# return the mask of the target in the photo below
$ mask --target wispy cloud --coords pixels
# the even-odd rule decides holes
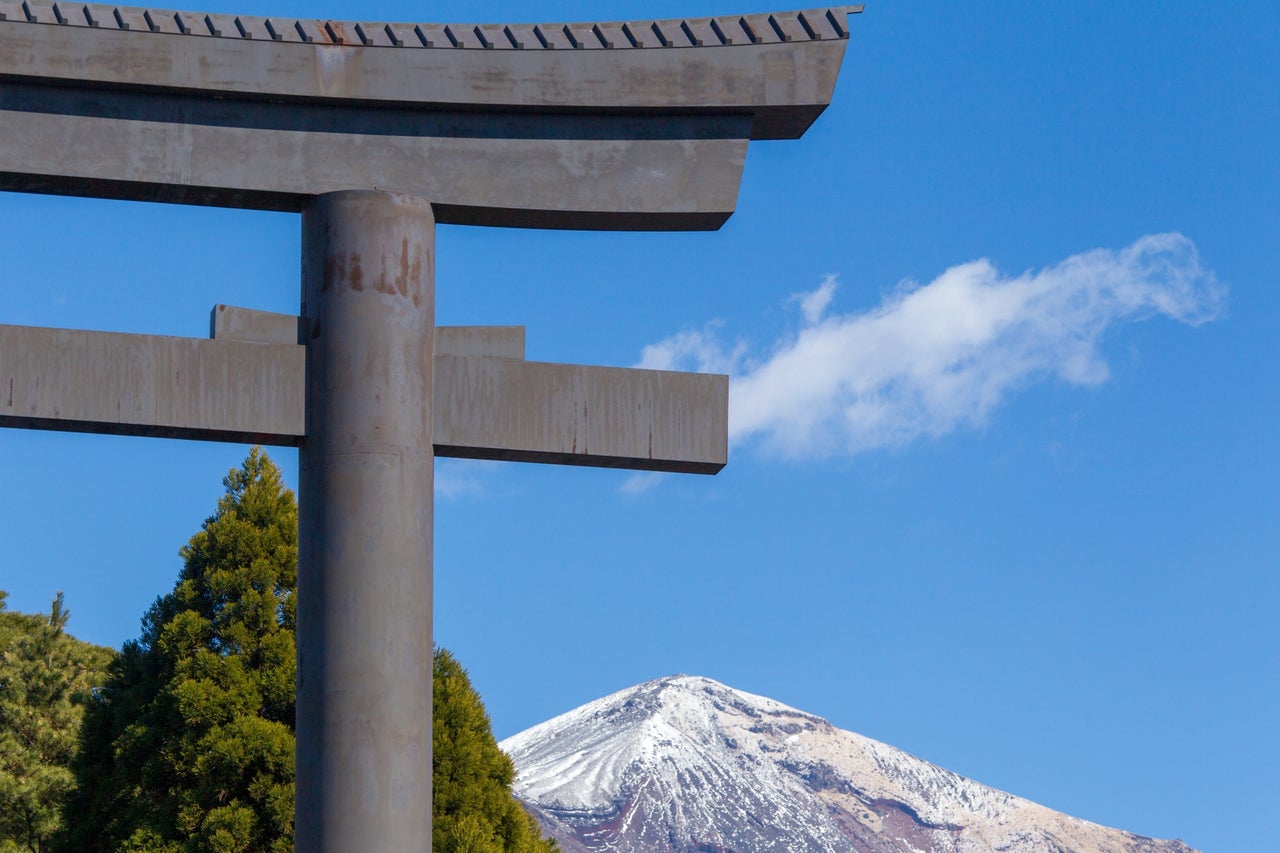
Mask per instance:
[[[709,373],[735,374],[746,358],[749,349],[743,341],[728,349],[718,334],[722,324],[718,321],[712,321],[701,330],[689,330],[681,332],[656,344],[644,346],[639,368],[658,370],[690,370]]]
[[[644,349],[640,366],[658,369],[685,369],[730,373],[730,439],[736,444],[755,441],[772,451],[794,457],[854,454],[982,424],[1006,396],[1033,383],[1055,378],[1077,386],[1104,383],[1110,372],[1098,344],[1111,326],[1161,315],[1194,326],[1218,317],[1225,300],[1225,289],[1202,263],[1193,242],[1179,234],[1150,235],[1119,251],[1101,249],[1073,256],[1042,270],[1009,277],[984,258],[952,267],[926,285],[905,282],[873,309],[848,315],[829,313],[838,282],[829,275],[815,291],[791,297],[800,307],[802,323],[759,357],[743,342],[726,343],[719,323],[681,333]]]
[[[506,463],[481,460],[457,459],[438,459],[435,464],[434,483],[434,491],[437,498],[445,501],[487,497],[489,491],[489,480],[495,470]]]
[[[640,471],[628,476],[617,491],[621,493],[631,495],[642,494],[651,490],[657,486],[668,476],[664,472]]]

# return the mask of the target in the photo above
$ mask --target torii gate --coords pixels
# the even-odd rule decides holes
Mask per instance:
[[[431,838],[432,535],[435,455],[715,474],[727,461],[727,377],[526,362],[523,327],[434,327],[435,222],[559,229],[715,230],[733,211],[749,139],[798,138],[829,103],[846,45],[851,7],[716,18],[563,25],[445,25],[320,21],[178,12],[41,0],[0,0],[0,190],[295,211],[303,215],[301,317],[216,306],[211,340],[0,326],[0,426],[290,445],[300,451],[296,843],[302,851],[422,851]]]

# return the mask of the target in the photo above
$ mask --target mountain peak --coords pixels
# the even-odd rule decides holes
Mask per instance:
[[[1078,820],[946,771],[885,744],[834,727],[824,719],[700,676],[674,675],[649,681],[596,700],[501,742],[517,766],[516,793],[568,853],[605,850],[623,853],[754,853],[773,850],[794,853],[982,851],[1089,853],[1194,853],[1180,842],[1157,841]]]

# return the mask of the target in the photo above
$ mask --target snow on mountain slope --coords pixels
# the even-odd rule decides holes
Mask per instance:
[[[1079,820],[951,773],[882,743],[834,727],[822,719],[764,697],[737,691],[704,677],[674,676],[641,684],[590,703],[501,742],[517,766],[516,793],[568,853],[607,851],[620,853],[943,853],[1195,853],[1182,842],[1155,840]]]

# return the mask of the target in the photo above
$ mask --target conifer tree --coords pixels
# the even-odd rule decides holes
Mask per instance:
[[[70,764],[75,751],[81,719],[93,687],[101,683],[115,651],[77,640],[64,632],[70,615],[64,606],[63,593],[57,593],[48,614],[30,615],[5,611],[5,593],[0,590],[0,852],[17,850],[45,853],[59,828],[62,804],[74,785]]]
[[[490,720],[464,669],[447,650],[437,648],[434,655],[433,700],[433,853],[550,853],[558,848],[554,842],[542,838],[537,823],[511,795],[510,788],[516,774],[511,759],[499,749],[491,731]]]
[[[94,706],[86,720],[78,769],[79,792],[68,811],[67,849],[81,851],[147,851],[151,853],[280,853],[293,850],[294,636],[298,509],[293,495],[283,484],[279,469],[256,447],[238,470],[229,472],[216,512],[180,552],[185,564],[174,591],[156,601],[144,618],[142,638],[126,645],[103,692],[105,701]]]
[[[144,618],[142,638],[125,645],[101,694],[86,716],[76,768],[77,790],[66,811],[67,831],[60,837],[60,849],[77,853],[282,853],[293,850],[294,708],[297,510],[293,494],[283,485],[278,468],[256,447],[239,470],[230,471],[216,512],[181,552],[185,567],[173,592],[156,601]],[[436,650],[434,677],[434,853],[551,853],[556,845],[540,838],[536,825],[509,793],[514,772],[509,758],[498,749],[481,702],[462,669],[448,652]]]

